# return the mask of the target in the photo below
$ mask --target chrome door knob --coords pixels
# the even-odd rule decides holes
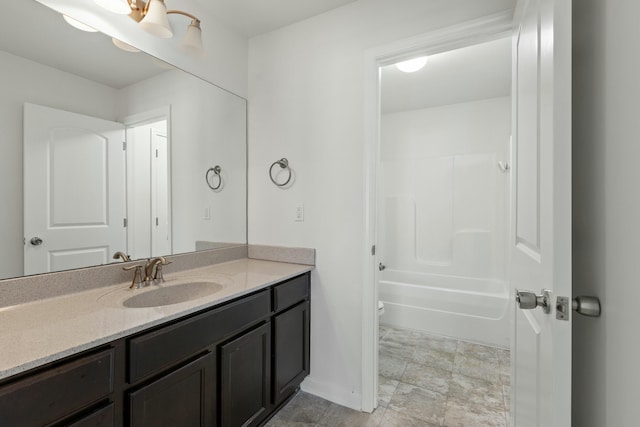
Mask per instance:
[[[537,307],[542,307],[543,311],[548,314],[551,310],[550,301],[550,292],[547,290],[542,290],[541,295],[537,295],[533,292],[516,290],[516,301],[520,309],[527,310],[534,309]]]
[[[30,243],[35,246],[41,245],[43,242],[44,241],[40,238],[38,237],[34,237],[30,239]]]
[[[601,314],[601,307],[599,299],[597,297],[585,296],[579,296],[574,298],[572,302],[572,309],[578,313],[590,317],[599,317]]]

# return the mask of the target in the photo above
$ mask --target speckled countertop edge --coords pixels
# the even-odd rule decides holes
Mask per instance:
[[[265,288],[276,283],[312,270],[314,266],[244,258],[165,275],[168,286],[174,281],[202,280],[222,283],[222,289],[214,294],[191,301],[158,307],[144,308],[127,308],[122,305],[123,301],[138,292],[148,291],[153,288],[137,291],[129,290],[127,282],[8,307],[0,308],[0,349],[0,380],[63,358],[142,331]]]

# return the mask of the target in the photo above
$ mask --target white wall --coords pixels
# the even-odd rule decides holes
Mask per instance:
[[[0,51],[0,136],[2,151],[0,158],[0,168],[2,179],[0,179],[0,191],[3,206],[0,212],[0,278],[15,277],[23,274],[23,134],[23,104],[27,102],[115,121],[116,91],[106,86]]]
[[[400,1],[368,0],[356,2],[310,19],[252,39],[249,44],[249,133],[250,145],[249,168],[249,239],[250,243],[314,247],[317,251],[317,267],[312,276],[312,311],[311,374],[305,383],[305,389],[356,409],[361,406],[361,296],[364,247],[364,192],[363,144],[364,54],[367,49],[511,8],[512,0],[461,0],[445,1],[404,0]],[[286,156],[295,172],[295,183],[287,190],[274,187],[267,174],[270,163]],[[295,205],[299,202],[305,203],[305,222],[294,222]]]
[[[157,38],[141,30],[133,20],[124,15],[113,14],[98,6],[93,1],[79,0],[36,0],[41,3],[81,21],[110,36],[115,37],[173,65],[198,76],[241,96],[246,97],[247,91],[247,61],[248,43],[246,39],[230,30],[197,2],[190,0],[183,0],[168,9],[175,8],[189,12],[201,19],[203,45],[205,46],[206,54],[203,58],[197,58],[181,53],[178,46],[190,22],[189,18],[176,15],[170,17],[174,31],[174,37],[169,40]]]
[[[246,223],[244,213],[246,209],[246,168],[246,103],[244,99],[215,87],[195,77],[180,71],[170,71],[118,91],[119,119],[169,106],[171,107],[171,119],[169,129],[170,139],[172,190],[173,254],[194,251],[196,240],[242,243],[246,241]],[[213,191],[206,185],[205,172],[216,164],[221,166],[223,183],[221,191]],[[210,219],[203,219],[205,207],[210,209]]]
[[[505,251],[507,227],[505,197],[507,193],[508,176],[501,173],[496,165],[498,161],[509,162],[508,150],[510,135],[510,98],[502,97],[478,101],[382,115],[380,150],[380,175],[381,207],[378,219],[381,225],[378,242],[380,254],[389,269],[465,277],[505,280]]]
[[[640,300],[640,267],[638,242],[640,238],[640,192],[637,188],[640,181],[639,159],[640,111],[640,57],[637,52],[640,41],[640,3],[636,0],[574,0],[573,89],[573,255],[573,295],[596,295],[602,302],[602,317],[597,319],[575,316],[573,342],[573,425],[577,427],[624,427],[638,425],[638,385],[640,381],[638,362],[640,347],[638,304]]]

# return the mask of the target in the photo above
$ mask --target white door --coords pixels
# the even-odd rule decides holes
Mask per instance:
[[[171,234],[169,188],[169,168],[167,136],[165,132],[153,128],[150,129],[151,135],[152,158],[151,167],[151,195],[152,210],[151,215],[153,219],[151,236],[152,256],[159,256],[166,255],[171,253]]]
[[[125,136],[123,124],[32,104],[24,104],[24,260],[25,274],[35,274],[108,263],[113,253],[126,250],[125,205],[125,157],[123,146]]]
[[[512,161],[512,230],[510,248],[510,278],[513,288],[541,293],[542,288],[550,291],[550,310],[547,315],[540,307],[526,311],[515,304],[514,332],[512,346],[512,427],[571,427],[571,320],[556,320],[556,300],[558,296],[571,297],[571,0],[520,0],[516,10],[513,40],[514,44],[514,131]]]

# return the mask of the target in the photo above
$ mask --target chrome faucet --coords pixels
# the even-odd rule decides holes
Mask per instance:
[[[149,284],[153,281],[164,281],[162,270],[162,266],[170,264],[164,257],[160,256],[149,260],[145,266],[145,272],[144,283]],[[155,267],[155,273],[153,272]]]

